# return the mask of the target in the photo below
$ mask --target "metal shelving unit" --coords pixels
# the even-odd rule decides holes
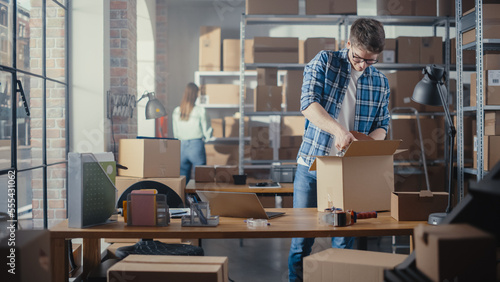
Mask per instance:
[[[458,56],[457,61],[457,129],[457,165],[458,175],[457,179],[458,201],[462,200],[465,196],[464,185],[464,173],[476,175],[478,182],[482,179],[487,172],[484,171],[484,114],[486,110],[500,110],[500,106],[496,106],[484,105],[484,74],[483,57],[484,51],[491,50],[500,50],[500,39],[483,39],[483,0],[475,0],[475,12],[462,16],[462,0],[456,0],[456,45],[457,50],[476,50],[476,107],[463,107],[463,85],[462,81],[463,71],[463,60],[462,56]],[[465,168],[464,149],[464,112],[476,112],[477,143],[475,145],[477,148],[477,169]],[[475,28],[476,41],[463,46],[462,39],[462,33]]]

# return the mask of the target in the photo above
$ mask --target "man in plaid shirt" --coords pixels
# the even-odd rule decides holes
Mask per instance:
[[[357,131],[368,135],[374,139],[381,140],[385,139],[389,123],[389,114],[388,107],[390,91],[387,78],[372,65],[377,63],[377,58],[383,50],[385,43],[385,33],[382,25],[378,20],[361,18],[355,21],[351,27],[347,48],[337,51],[321,51],[305,66],[301,100],[301,111],[306,118],[304,135],[297,159],[298,165],[294,181],[294,195],[293,204],[294,208],[317,207],[317,187],[316,172],[308,170],[316,156],[335,155],[342,152],[350,143],[357,140],[350,131]],[[290,249],[289,260],[289,281],[302,281],[303,271],[303,257],[309,255],[315,238],[293,238]],[[343,237],[332,238],[332,247],[341,248],[352,248],[355,238]]]

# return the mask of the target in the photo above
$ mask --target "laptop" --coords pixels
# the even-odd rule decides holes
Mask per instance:
[[[210,215],[217,215],[225,217],[235,217],[261,219],[269,219],[281,216],[285,214],[285,212],[266,212],[263,207],[260,201],[255,193],[230,192],[212,191],[196,191],[201,200],[209,203],[210,211]]]

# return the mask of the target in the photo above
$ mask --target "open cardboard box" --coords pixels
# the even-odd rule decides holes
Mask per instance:
[[[400,140],[365,140],[352,142],[342,157],[336,156],[317,156],[310,168],[311,171],[317,171],[317,201],[318,211],[322,211],[326,208],[331,208],[331,206],[345,210],[364,211],[377,211],[390,210],[391,206],[391,194],[394,189],[394,178],[393,155],[402,151],[397,149],[402,141]]]

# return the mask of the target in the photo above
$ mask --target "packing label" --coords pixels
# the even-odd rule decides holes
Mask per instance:
[[[500,86],[500,70],[488,70],[488,86]]]
[[[386,63],[395,63],[395,51],[393,50],[385,50],[382,52],[383,58],[383,62]]]

